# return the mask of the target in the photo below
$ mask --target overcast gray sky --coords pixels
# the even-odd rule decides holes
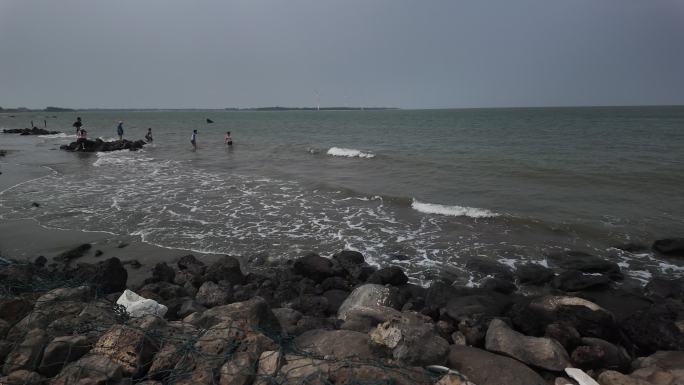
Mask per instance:
[[[574,105],[684,104],[684,0],[170,0],[0,0],[0,106],[135,107],[187,107],[312,106],[319,91],[322,106],[391,106],[408,108]]]

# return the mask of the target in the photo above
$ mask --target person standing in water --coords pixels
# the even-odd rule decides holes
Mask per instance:
[[[77,117],[77,120],[73,123],[72,127],[74,127],[76,132],[77,137],[83,124],[82,123],[81,117]]]
[[[196,141],[197,133],[197,129],[193,130],[193,134],[191,136],[191,143],[193,147],[193,150],[196,150],[197,148]]]
[[[117,134],[119,137],[119,141],[122,141],[123,139],[124,130],[123,127],[123,122],[121,121],[119,121],[117,128]]]
[[[229,131],[225,133],[224,141],[225,145],[232,146],[233,143],[232,140],[230,131]]]
[[[146,141],[149,143],[151,143],[153,140],[151,128],[148,128],[148,131],[146,135],[145,136]]]

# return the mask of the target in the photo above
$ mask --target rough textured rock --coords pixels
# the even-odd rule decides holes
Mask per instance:
[[[635,370],[631,373],[631,377],[640,379],[656,385],[675,385],[684,384],[684,352],[680,351],[659,351],[647,357],[642,357],[637,359],[633,363]]]
[[[467,376],[469,380],[478,385],[546,385],[545,380],[535,372],[523,364],[516,360],[471,347],[451,345],[450,352],[448,358],[448,366],[453,369],[457,370]]]
[[[435,383],[435,385],[476,385],[466,379],[464,376],[454,373],[449,373],[441,377],[438,382]]]
[[[4,381],[0,377],[0,384],[7,385],[40,385],[44,383],[45,379],[41,376],[38,373],[26,370],[18,370],[9,374]]]
[[[510,356],[530,365],[553,371],[560,371],[567,367],[572,366],[568,354],[561,344],[556,341],[549,338],[542,338],[526,336],[513,330],[504,322],[498,319],[493,319],[490,324],[486,336],[486,350],[504,354]]]
[[[311,279],[317,282],[321,282],[327,278],[334,275],[333,264],[331,260],[312,253],[295,260],[293,267],[295,273]]]
[[[549,255],[549,259],[555,262],[562,269],[579,271],[587,273],[600,273],[605,275],[614,280],[619,280],[623,278],[623,276],[617,263],[600,258],[583,252],[573,251],[569,251],[561,253]]]
[[[283,354],[279,351],[265,351],[259,357],[256,380],[254,385],[270,385],[283,364]]]
[[[560,323],[553,323],[546,326],[545,333],[544,335],[557,341],[564,347],[566,348],[566,351],[570,351],[574,350],[577,346],[581,344],[581,336],[577,330],[572,326],[562,322]]]
[[[511,304],[511,300],[509,296],[495,292],[481,292],[481,294],[475,294],[459,296],[449,300],[444,308],[443,312],[453,319],[458,320],[466,318],[472,318],[476,316],[497,316],[502,314]]]
[[[173,283],[175,278],[175,271],[169,266],[164,262],[156,264],[152,270],[152,275],[149,282],[166,282]]]
[[[293,342],[297,349],[313,353],[318,355],[322,358],[326,356],[331,356],[337,359],[355,358],[361,360],[368,360],[376,357],[370,338],[367,334],[346,330],[322,330],[321,329],[308,331],[295,338]]]
[[[232,285],[245,283],[246,279],[241,270],[239,261],[237,258],[230,256],[226,256],[209,266],[205,272],[204,279],[218,284],[221,281],[228,281]]]
[[[118,292],[125,291],[128,274],[121,262],[118,258],[110,258],[95,265],[89,264],[81,264],[73,270],[69,271],[70,276],[77,281],[87,283],[93,285],[101,294],[108,294]]]
[[[345,321],[348,313],[353,309],[359,307],[365,307],[382,306],[394,308],[399,307],[399,300],[396,293],[391,288],[374,284],[365,284],[355,288],[352,292],[342,304],[339,309],[338,314],[338,318]]]
[[[187,271],[192,274],[200,276],[204,274],[206,269],[206,265],[202,262],[194,257],[194,256],[190,254],[182,257],[178,260],[177,265],[180,270]]]
[[[658,298],[684,298],[684,281],[680,279],[667,279],[669,278],[655,277],[646,285],[645,290],[650,296]]]
[[[380,324],[369,333],[372,341],[391,349],[394,359],[412,366],[440,365],[445,362],[450,344],[436,333],[435,327],[430,318],[417,313],[405,312],[399,317]]]
[[[3,368],[3,373],[8,374],[16,370],[25,369],[31,371],[35,370],[40,363],[43,351],[49,340],[45,331],[40,329],[33,329],[27,333],[23,341],[15,347],[9,354],[5,361]]]
[[[55,260],[60,261],[68,261],[82,257],[85,253],[91,249],[91,244],[83,244],[74,248],[62,253],[55,257]]]
[[[220,286],[211,281],[205,281],[199,289],[195,297],[198,304],[208,307],[213,307],[228,304],[231,298],[230,288]]]
[[[125,376],[129,376],[138,377],[146,372],[153,356],[156,352],[158,348],[157,343],[148,336],[141,330],[132,328],[122,325],[114,325],[100,338],[92,349],[92,353],[99,354],[107,357],[113,362],[120,366],[122,371]]]
[[[202,328],[208,328],[222,321],[231,320],[243,320],[252,328],[256,330],[260,330],[267,334],[278,334],[281,330],[278,320],[273,313],[264,299],[260,297],[255,297],[247,301],[238,302],[212,308],[207,310],[197,317],[191,320],[186,317],[186,322],[193,321],[190,323]]]
[[[122,380],[123,375],[121,366],[114,362],[106,356],[98,354],[89,354],[66,366],[50,383],[50,385],[72,385],[76,384],[80,385],[93,384],[113,385],[126,384]]]
[[[346,314],[346,319],[339,329],[358,331],[359,332],[368,333],[369,331],[380,323],[388,321],[395,318],[401,317],[401,313],[397,310],[386,306],[360,306],[350,309]]]
[[[126,139],[106,142],[98,138],[94,140],[87,140],[81,143],[77,142],[72,142],[68,145],[61,145],[59,149],[71,152],[105,152],[126,150],[135,151],[143,148],[146,143],[144,140],[130,141]]]
[[[585,337],[581,339],[581,344],[585,346],[598,347],[603,353],[603,358],[602,367],[622,372],[626,372],[629,370],[631,363],[631,358],[627,351],[623,347],[598,338]],[[574,351],[573,354],[573,360],[577,363],[574,359]]]
[[[247,352],[238,352],[231,356],[231,357],[226,363],[222,365],[219,372],[220,374],[219,385],[251,385],[256,377],[256,370],[255,366],[258,359],[252,354]]]
[[[383,268],[376,271],[369,276],[367,280],[367,283],[379,284],[383,285],[390,284],[388,285],[398,286],[406,284],[408,282],[408,278],[401,268],[394,266]]]
[[[33,304],[25,298],[19,297],[14,297],[4,296],[0,298],[0,319],[3,319],[12,324],[16,323],[30,313],[33,308]]]
[[[80,358],[90,350],[91,346],[86,336],[82,335],[64,336],[54,338],[45,348],[41,362],[38,369],[38,372],[49,377],[53,377],[61,370],[63,366]]]
[[[345,250],[332,256],[333,260],[345,271],[353,278],[360,281],[364,281],[376,270],[366,263],[363,255],[357,251]]]
[[[90,296],[91,298],[91,289],[87,286],[78,286],[80,287],[68,288],[62,288],[54,289],[40,296],[35,303],[34,310],[45,308],[49,305],[58,302],[63,303],[68,301],[73,302],[86,302]]]
[[[649,309],[635,313],[623,320],[622,325],[622,329],[628,337],[639,349],[642,354],[651,354],[659,350],[684,350],[684,334],[675,323],[676,315],[672,310],[665,306],[655,306]]]
[[[625,375],[615,371],[608,370],[603,372],[599,375],[598,380],[601,385],[654,385],[651,383]]]

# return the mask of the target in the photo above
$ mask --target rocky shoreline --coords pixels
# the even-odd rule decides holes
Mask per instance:
[[[126,150],[135,151],[143,148],[147,143],[143,140],[130,141],[125,139],[114,141],[104,141],[99,138],[95,140],[85,140],[81,142],[72,142],[69,144],[60,146],[60,149],[72,152],[105,152]]]
[[[684,279],[653,278],[644,288],[621,285],[623,273],[617,264],[594,256],[571,251],[549,257],[559,261],[560,272],[535,264],[520,266],[515,270],[487,259],[470,259],[467,269],[480,278],[480,287],[455,287],[447,275],[426,288],[412,284],[400,268],[393,266],[378,269],[366,263],[363,254],[346,250],[327,258],[311,254],[283,262],[257,257],[242,261],[228,255],[208,265],[191,255],[153,267],[143,285],[127,287],[128,274],[121,260],[112,257],[92,264],[77,261],[91,246],[86,244],[57,256],[50,264],[43,256],[30,263],[0,258],[0,360],[3,364],[0,384],[242,384],[433,384],[446,385],[643,384],[672,385],[684,383]],[[147,299],[136,311],[117,305],[127,288]],[[682,255],[681,238],[655,244],[671,255]]]
[[[3,129],[3,133],[10,134],[19,134],[24,136],[27,135],[55,135],[63,132],[57,131],[51,131],[44,129],[34,127],[30,129],[29,128],[19,129]]]

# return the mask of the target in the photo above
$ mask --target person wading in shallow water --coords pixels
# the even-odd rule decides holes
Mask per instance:
[[[84,129],[82,129],[78,131],[77,136],[77,149],[79,144],[81,149],[81,150],[85,150],[85,144],[87,141],[87,131]]]
[[[224,141],[225,145],[232,146],[233,143],[232,140],[230,131],[229,131],[225,133]]]
[[[117,128],[117,134],[119,137],[119,141],[123,140],[124,129],[123,128],[123,122],[121,121],[119,121]]]
[[[151,143],[153,141],[152,132],[151,128],[148,128],[148,131],[146,135],[145,136],[146,141],[149,143]]]
[[[74,127],[76,132],[77,137],[80,131],[81,126],[82,128],[82,124],[81,117],[77,117],[77,120],[73,123],[72,127]]]
[[[192,134],[191,137],[191,143],[193,147],[193,151],[197,150],[196,140],[197,134],[197,130],[195,129]]]

